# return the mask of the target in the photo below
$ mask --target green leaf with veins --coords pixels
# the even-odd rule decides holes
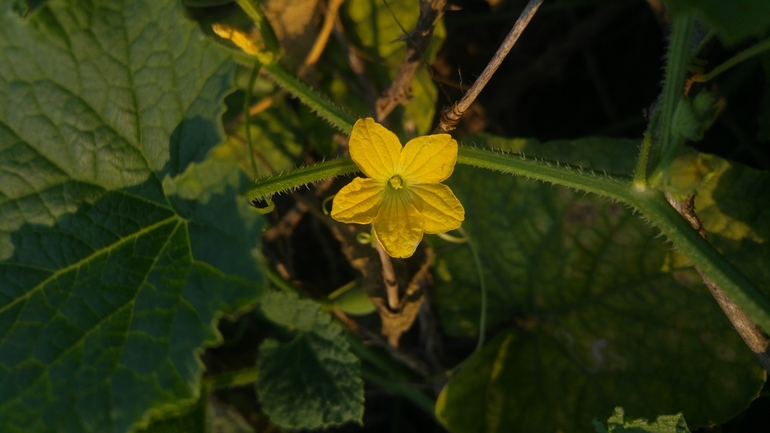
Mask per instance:
[[[232,89],[232,64],[186,17],[178,1],[51,1],[24,20],[12,11],[13,1],[0,0],[0,418],[3,432],[123,432],[176,404],[197,399],[201,363],[197,356],[202,346],[220,340],[214,325],[221,312],[233,313],[254,302],[263,290],[263,276],[249,254],[256,245],[262,220],[236,198],[242,178],[224,176],[228,184],[214,185],[205,178],[222,174],[199,169],[196,179],[205,181],[206,202],[192,201],[163,189],[163,179],[176,179],[186,168],[205,165],[204,156],[224,138],[219,123],[224,95]]]
[[[466,208],[465,230],[479,249],[489,297],[488,328],[502,331],[468,362],[446,385],[437,404],[437,414],[453,432],[580,431],[590,429],[591,421],[619,405],[638,416],[651,418],[661,413],[683,412],[692,426],[723,422],[745,408],[763,385],[765,373],[730,325],[693,268],[659,236],[657,231],[620,204],[560,187],[458,166],[447,182]],[[442,326],[451,336],[473,335],[477,330],[479,314],[479,291],[472,255],[465,244],[437,248],[436,300]],[[527,140],[508,140],[508,149],[570,163],[623,173],[628,172],[638,149],[636,140],[587,139],[539,145]],[[474,137],[469,142],[502,144],[500,138]]]
[[[360,362],[357,357],[350,353],[348,343],[340,326],[332,322],[329,314],[322,311],[318,304],[309,300],[299,300],[296,295],[283,292],[272,292],[265,295],[260,305],[268,318],[272,321],[296,331],[295,339],[284,344],[270,339],[260,345],[258,363],[260,374],[257,389],[264,412],[280,427],[294,429],[313,429],[343,424],[350,421],[362,423],[363,407],[363,383],[360,378]]]

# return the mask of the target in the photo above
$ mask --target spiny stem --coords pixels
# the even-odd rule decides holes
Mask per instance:
[[[627,203],[637,209],[672,242],[675,247],[690,260],[692,264],[715,284],[758,326],[766,332],[770,331],[770,300],[750,281],[738,270],[734,267],[679,214],[668,202],[662,193],[651,190],[644,192],[631,191],[627,198]]]
[[[335,105],[323,96],[313,90],[306,84],[278,64],[263,65],[263,68],[278,84],[300,100],[306,105],[341,131],[349,135],[352,131],[352,126],[355,122],[356,118]]]
[[[647,164],[650,150],[654,141],[655,132],[660,118],[660,111],[657,106],[653,112],[647,129],[645,133],[634,173],[633,183],[636,188],[643,191],[647,186]]]
[[[323,162],[303,167],[284,173],[259,179],[252,186],[245,194],[250,200],[260,199],[269,197],[277,193],[289,191],[295,188],[329,178],[350,174],[360,170],[350,157],[346,157]]]
[[[678,149],[679,140],[674,140],[672,128],[675,109],[682,97],[687,69],[689,64],[691,39],[694,26],[694,20],[688,16],[675,18],[672,23],[672,27],[667,56],[666,73],[663,88],[662,115],[659,133],[660,149],[660,158],[657,163],[656,169],[665,172]]]
[[[614,177],[594,173],[589,170],[580,171],[574,168],[563,165],[557,166],[549,162],[514,154],[505,154],[488,150],[465,147],[459,147],[458,163],[526,177],[593,193],[626,202],[631,186],[631,181],[627,177],[621,176]]]
[[[622,202],[640,211],[654,225],[697,267],[726,293],[756,324],[766,331],[770,331],[770,300],[693,229],[687,221],[673,209],[660,192],[652,189],[637,190],[629,177],[600,175],[587,170],[580,170],[564,165],[557,166],[544,161],[517,155],[508,155],[488,150],[460,147],[458,158],[458,163],[526,177],[596,194]],[[246,194],[251,198],[265,198],[273,194],[323,179],[355,172],[359,169],[350,158],[341,158],[294,170],[285,174],[259,180]]]

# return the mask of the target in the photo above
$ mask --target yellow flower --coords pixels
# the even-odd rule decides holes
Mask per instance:
[[[403,148],[394,133],[369,118],[357,120],[350,137],[349,148],[352,159],[368,178],[356,178],[339,192],[334,200],[331,216],[338,221],[345,223],[368,224],[373,222],[373,233],[389,256],[405,258],[413,254],[425,233],[432,234],[445,232],[459,228],[464,218],[464,208],[448,186],[438,183],[450,177],[457,160],[458,148],[457,142],[446,133],[413,138]]]

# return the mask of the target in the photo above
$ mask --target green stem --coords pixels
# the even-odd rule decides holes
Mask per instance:
[[[593,170],[578,168],[524,156],[499,153],[494,151],[465,147],[459,147],[458,163],[526,177],[593,193],[626,202],[632,184],[629,179],[623,176],[613,177],[607,174],[597,174]]]
[[[276,54],[280,52],[280,44],[274,31],[264,13],[255,0],[237,0],[237,3],[252,20],[260,32],[266,48],[270,51]]]
[[[386,377],[382,377],[374,372],[366,366],[362,366],[361,375],[364,380],[368,382],[407,399],[432,417],[435,417],[435,402],[421,391],[411,386],[410,384],[398,382]]]
[[[350,174],[360,170],[350,157],[345,157],[298,168],[288,172],[258,179],[244,194],[251,200],[267,198],[277,193],[290,191],[298,187],[330,178]]]
[[[352,132],[352,127],[357,119],[334,104],[326,98],[311,88],[277,63],[268,65],[264,65],[263,69],[281,86],[326,120],[332,125],[348,135]]]
[[[686,75],[690,59],[690,48],[692,33],[694,26],[694,20],[689,17],[678,17],[673,20],[667,55],[666,73],[663,88],[662,112],[661,125],[659,132],[660,148],[661,155],[657,165],[661,170],[665,171],[678,150],[677,141],[674,140],[672,129],[674,113],[679,102],[682,98]]]
[[[770,49],[770,38],[769,38],[739,53],[712,70],[711,72],[705,75],[696,76],[694,81],[699,82],[706,82],[711,80],[732,67],[745,60],[753,56],[761,53]]]
[[[376,352],[366,346],[357,338],[348,333],[347,340],[350,346],[350,351],[356,355],[362,362],[361,375],[364,380],[403,397],[413,402],[431,416],[435,414],[435,402],[418,389],[411,385],[412,376],[404,371],[401,365],[396,364],[389,356]]]
[[[203,378],[204,385],[208,387],[211,390],[216,390],[229,388],[247,385],[255,383],[258,379],[259,375],[259,370],[255,367],[245,369],[231,372],[223,373]]]
[[[770,301],[746,278],[693,229],[667,202],[660,192],[650,189],[638,190],[629,178],[620,176],[601,175],[587,169],[577,168],[521,156],[504,154],[488,150],[460,147],[458,158],[458,163],[526,177],[596,194],[622,202],[640,211],[654,225],[659,228],[682,253],[711,280],[721,288],[756,324],[766,331],[770,330]],[[323,179],[352,173],[359,170],[350,158],[341,158],[294,170],[288,173],[257,181],[247,194],[250,198],[261,198]]]
[[[295,287],[285,280],[273,270],[270,266],[265,265],[261,268],[268,278],[276,287],[285,292],[297,294],[303,296]]]
[[[258,172],[254,150],[252,141],[251,130],[250,114],[252,93],[260,70],[263,64],[258,60],[256,60],[251,74],[244,102],[244,112],[245,134],[250,156],[250,160],[254,179],[258,179]]]
[[[655,131],[660,118],[660,110],[656,107],[653,112],[643,140],[633,178],[633,183],[636,188],[642,190],[646,188],[647,184],[647,166],[649,155],[654,139]]]
[[[645,192],[632,191],[626,202],[638,210],[671,241],[674,246],[684,255],[710,280],[715,284],[750,317],[753,322],[766,332],[770,330],[770,300],[749,280],[738,270],[734,267],[680,215],[668,202],[661,192],[650,190]]]

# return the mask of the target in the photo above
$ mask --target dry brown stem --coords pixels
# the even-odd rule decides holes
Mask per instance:
[[[447,0],[420,0],[420,15],[414,30],[407,37],[407,50],[394,79],[390,86],[376,102],[377,121],[382,121],[397,105],[408,103],[412,79],[417,70],[430,41],[435,25],[442,16],[446,7]]]
[[[372,241],[374,245],[382,263],[382,274],[385,285],[387,295],[388,305],[391,310],[397,311],[399,308],[399,290],[394,269],[391,258],[384,250],[376,238],[372,237]]]
[[[442,113],[440,125],[436,128],[436,132],[446,132],[454,130],[461,117],[474,101],[481,91],[487,84],[518,39],[544,0],[530,0],[524,9],[509,33],[479,77],[459,102],[457,102],[450,107],[445,107]]]

